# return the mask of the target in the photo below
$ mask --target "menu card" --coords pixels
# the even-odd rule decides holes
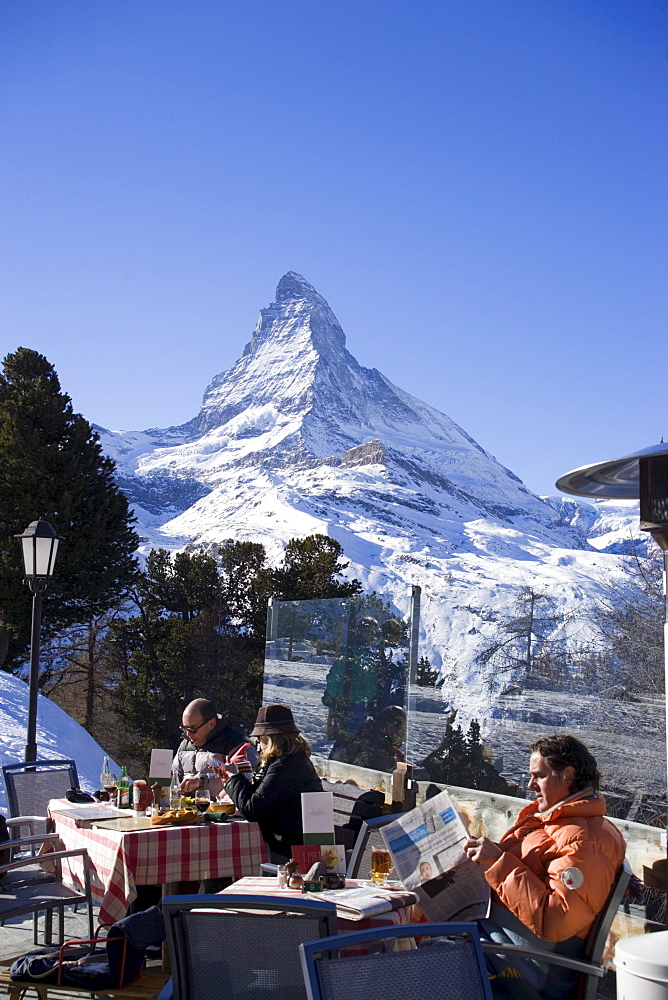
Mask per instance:
[[[325,844],[334,844],[334,829],[333,792],[302,792],[302,815],[304,839],[304,844],[308,845]]]
[[[149,777],[155,779],[170,779],[172,770],[173,754],[171,750],[167,749],[153,749],[151,753],[149,773]]]

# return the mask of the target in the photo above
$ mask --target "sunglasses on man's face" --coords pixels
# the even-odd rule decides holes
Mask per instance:
[[[194,734],[211,720],[206,720],[197,726],[180,726],[180,731],[184,734]]]

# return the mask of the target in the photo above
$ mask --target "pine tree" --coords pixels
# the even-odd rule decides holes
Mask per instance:
[[[348,563],[341,561],[343,550],[341,546],[336,540],[322,534],[315,534],[301,539],[293,538],[287,544],[282,565],[273,572],[274,595],[280,600],[324,599],[338,597],[350,597],[360,593],[362,589],[360,582],[355,580],[349,582],[336,579],[348,567]]]
[[[443,738],[437,746],[422,762],[422,766],[428,770],[432,780],[441,783],[505,794],[511,794],[513,790],[487,758],[486,750],[481,739],[479,723],[473,718],[465,737],[460,726],[454,725],[458,710],[452,709],[446,722],[446,730]]]
[[[261,700],[264,647],[243,634],[232,622],[223,594],[223,584],[214,559],[202,552],[169,554],[166,550],[156,550],[147,557],[145,573],[139,577],[136,590],[136,614],[110,625],[107,648],[116,668],[118,678],[115,707],[128,731],[135,753],[144,758],[154,746],[176,746],[183,707],[196,696],[209,698],[235,723],[248,726],[254,718]]]
[[[527,585],[518,590],[513,609],[509,617],[497,612],[483,612],[479,609],[468,609],[481,615],[482,621],[492,623],[492,629],[479,629],[484,644],[476,659],[477,664],[493,667],[489,674],[488,684],[491,689],[509,682],[531,683],[540,672],[547,671],[551,682],[555,682],[562,674],[566,660],[565,633],[562,626],[570,619],[568,615],[555,610],[555,600],[547,594],[540,593]]]
[[[267,563],[266,551],[262,544],[248,541],[240,542],[229,539],[219,545],[213,547],[212,554],[219,566],[223,597],[233,621],[251,639],[264,643],[265,638],[267,614],[267,601],[273,590],[272,575]]]
[[[423,687],[435,687],[438,679],[438,671],[431,668],[431,664],[429,658],[423,655],[421,656],[416,669],[416,685]]]
[[[30,636],[31,601],[27,588],[23,585],[20,549],[14,536],[39,516],[47,519],[65,540],[59,548],[54,577],[44,597],[43,635],[47,637],[69,626],[89,621],[116,603],[131,581],[136,570],[133,553],[138,543],[126,498],[113,481],[114,463],[102,454],[97,435],[85,419],[74,412],[69,396],[62,392],[56,371],[44,356],[32,350],[21,348],[5,358],[0,383],[0,658],[6,668],[18,665],[27,653]]]

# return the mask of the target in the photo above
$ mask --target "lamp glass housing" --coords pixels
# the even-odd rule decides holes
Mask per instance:
[[[19,537],[21,542],[25,579],[48,579],[52,576],[58,547],[60,539],[53,528],[45,521],[35,522]]]

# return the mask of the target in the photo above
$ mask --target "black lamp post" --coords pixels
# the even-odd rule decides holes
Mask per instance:
[[[52,576],[58,545],[62,540],[49,522],[41,519],[30,523],[23,533],[15,536],[21,540],[24,569],[24,579],[33,594],[29,690],[29,700],[27,734],[25,749],[25,762],[36,761],[36,732],[39,665],[39,647],[42,605],[42,593],[47,587]]]
[[[664,600],[665,606],[664,629],[665,684],[666,700],[666,734],[668,742],[668,443],[663,442],[622,458],[579,468],[562,476],[556,483],[557,488],[567,493],[600,498],[640,499],[640,528],[650,533],[663,552],[664,572]]]

